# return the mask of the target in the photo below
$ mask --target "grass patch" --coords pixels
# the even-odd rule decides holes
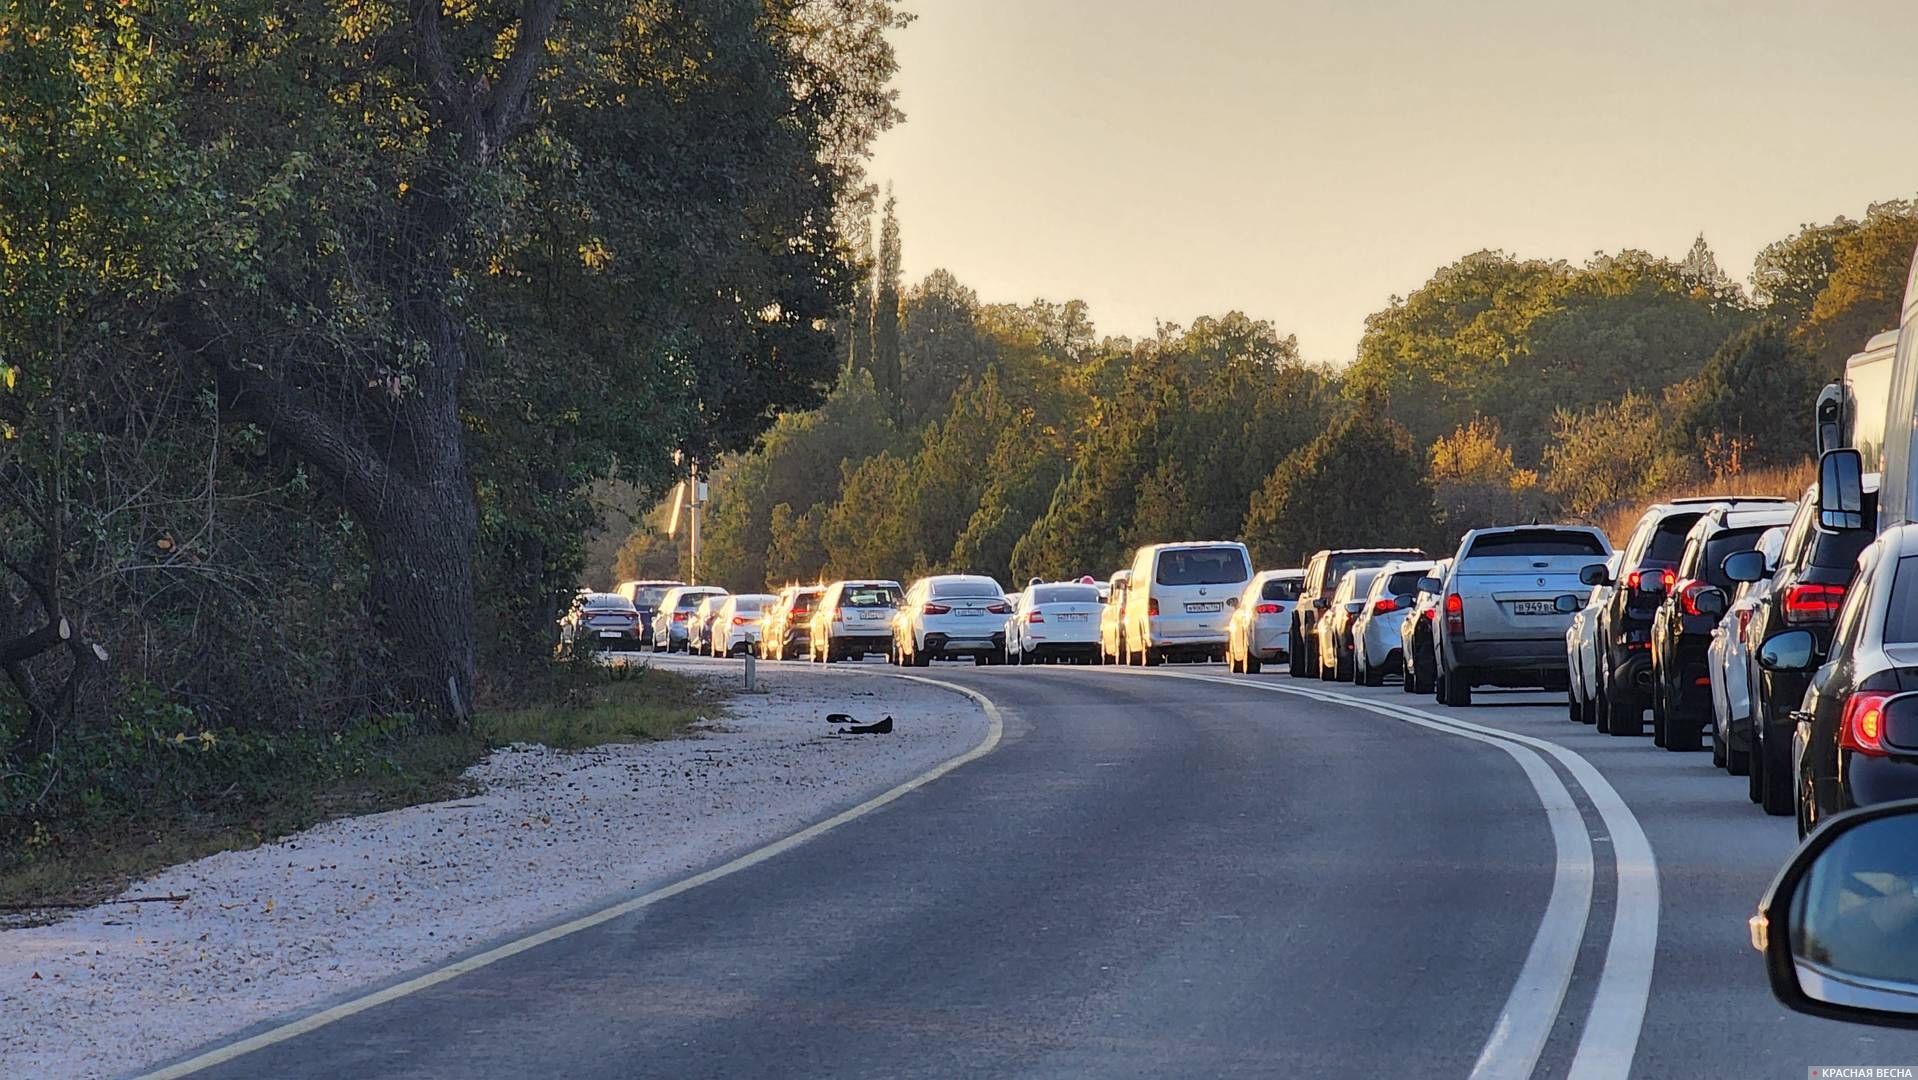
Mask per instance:
[[[495,748],[513,743],[535,743],[563,749],[667,739],[697,720],[722,714],[725,693],[698,679],[645,667],[603,669],[595,665],[557,682],[552,703],[481,712],[471,732],[451,734],[421,729],[402,718],[375,718],[348,732],[326,735],[248,736],[230,732],[200,732],[182,715],[123,717],[117,734],[74,745],[40,774],[11,776],[0,790],[0,927],[47,920],[64,908],[98,902],[157,870],[220,851],[247,849],[324,821],[457,797],[472,791],[460,774]]]

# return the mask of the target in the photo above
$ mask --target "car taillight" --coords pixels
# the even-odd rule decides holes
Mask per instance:
[[[689,613],[676,611],[673,616],[674,623],[687,621]]]
[[[1640,571],[1635,570],[1628,573],[1624,581],[1625,587],[1629,590],[1636,591],[1639,587],[1642,579],[1642,575]]]
[[[1028,614],[1026,622],[1034,624],[1046,622],[1041,612],[1034,610]]]
[[[1845,585],[1800,583],[1787,588],[1783,600],[1783,611],[1787,624],[1830,623],[1843,601],[1846,593]]]
[[[1698,608],[1696,603],[1697,597],[1703,590],[1710,587],[1708,582],[1696,579],[1687,579],[1676,589],[1682,610],[1686,615],[1697,616],[1703,614]]]
[[[1438,613],[1436,608],[1428,608],[1423,613],[1423,617],[1429,621],[1436,622]]]
[[[753,620],[743,616],[735,615],[732,620],[732,625],[737,626],[748,626]]]
[[[1874,756],[1884,756],[1886,752],[1883,747],[1883,706],[1891,695],[1885,693],[1860,691],[1852,694],[1845,704],[1840,730],[1840,747],[1858,753]]]
[[[831,622],[843,622],[843,614],[840,608],[836,608],[831,611]]]
[[[922,613],[925,615],[942,615],[950,613],[951,606],[927,602],[922,607]]]
[[[1397,610],[1399,606],[1396,600],[1392,598],[1383,598],[1373,602],[1372,611],[1375,614],[1384,614]]]
[[[1148,609],[1147,613],[1149,617],[1156,617],[1160,614],[1159,603],[1156,597],[1148,598]]]
[[[1444,603],[1445,619],[1447,631],[1454,634],[1462,634],[1464,630],[1464,613],[1462,595],[1455,593],[1451,593],[1446,596]]]
[[[1276,603],[1261,603],[1255,606],[1256,614],[1278,614],[1282,613],[1282,609],[1280,605]]]
[[[1009,614],[1012,610],[1010,606],[1004,603],[995,603],[988,606],[986,610],[990,613],[1002,615]]]

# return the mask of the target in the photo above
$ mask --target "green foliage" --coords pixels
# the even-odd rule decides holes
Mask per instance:
[[[1422,540],[1434,515],[1431,487],[1425,476],[1425,462],[1405,428],[1362,407],[1348,413],[1321,436],[1280,462],[1251,499],[1241,534],[1259,566],[1300,566],[1315,550],[1330,547],[1392,546]]]
[[[1830,377],[1840,372],[1846,357],[1860,350],[1875,333],[1898,327],[1906,278],[1918,243],[1918,207],[1905,199],[1871,205],[1864,220],[1831,238],[1830,271],[1799,328],[1804,341],[1817,359],[1817,370]]]
[[[1560,411],[1555,418],[1553,441],[1544,454],[1547,490],[1560,499],[1566,511],[1586,520],[1595,520],[1606,508],[1645,497],[1649,493],[1690,482],[1703,471],[1699,463],[1675,450],[1671,434],[1671,407],[1644,394],[1628,393],[1616,402],[1605,403],[1584,412]]]
[[[1824,380],[1815,368],[1813,357],[1793,342],[1781,321],[1767,320],[1726,341],[1682,392],[1683,404],[1675,410],[1671,431],[1677,451],[1698,453],[1710,471],[1724,473],[1783,465],[1804,458],[1809,438],[1791,439],[1787,433],[1807,429],[1811,406]]]
[[[1511,447],[1504,445],[1499,424],[1495,420],[1478,419],[1434,443],[1429,454],[1430,464],[1428,473],[1437,510],[1440,541],[1435,550],[1451,550],[1465,531],[1475,528],[1550,518],[1555,513],[1555,501],[1541,486],[1536,471],[1515,467]]]

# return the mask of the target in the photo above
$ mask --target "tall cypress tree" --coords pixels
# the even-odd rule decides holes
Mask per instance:
[[[901,380],[901,341],[900,318],[901,284],[901,246],[900,231],[895,211],[896,202],[889,189],[884,207],[876,273],[876,288],[872,311],[872,366],[875,383],[895,419],[900,416]]]

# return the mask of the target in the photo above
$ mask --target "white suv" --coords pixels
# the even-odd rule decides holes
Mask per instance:
[[[990,577],[975,575],[939,575],[919,579],[910,587],[894,621],[893,643],[889,655],[900,665],[925,667],[932,659],[969,657],[981,665],[999,662],[1004,646],[1004,617],[1011,612],[1000,583]]]
[[[809,640],[810,658],[815,662],[830,663],[845,659],[860,660],[868,653],[886,653],[891,646],[892,624],[901,595],[900,584],[890,580],[833,581],[825,590],[811,617]]]

